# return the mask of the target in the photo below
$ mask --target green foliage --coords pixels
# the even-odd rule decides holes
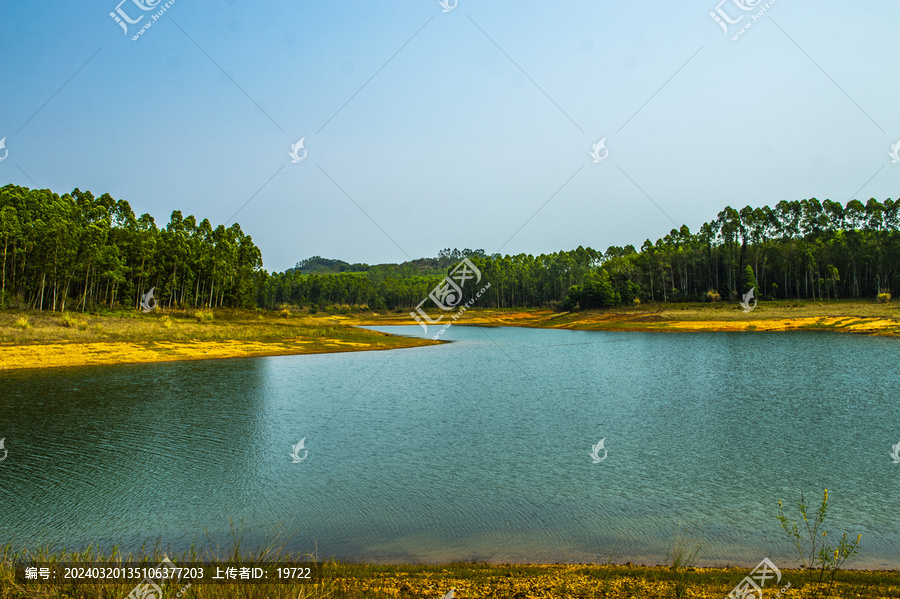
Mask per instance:
[[[879,293],[877,296],[877,301],[881,304],[885,304],[890,303],[891,299],[891,294],[889,293]]]
[[[261,252],[237,225],[213,227],[208,220],[197,221],[193,216],[184,217],[176,209],[165,228],[159,229],[150,215],[136,216],[126,201],[113,199],[108,193],[98,197],[77,189],[61,196],[49,191],[7,185],[0,188],[0,301],[17,307],[41,310],[94,312],[101,308],[129,307],[138,309],[143,295],[153,288],[160,307],[254,307],[256,300],[256,288],[261,283]]]
[[[70,312],[66,312],[62,315],[61,322],[62,326],[69,328],[74,328],[79,330],[83,330],[87,327],[87,323],[74,317]]]
[[[828,492],[825,488],[822,502],[815,515],[808,514],[808,506],[802,494],[798,506],[803,520],[802,524],[787,520],[781,499],[778,503],[779,509],[777,518],[798,552],[801,565],[807,572],[809,589],[812,597],[818,597],[827,581],[829,594],[834,585],[835,574],[847,560],[857,553],[862,535],[858,535],[855,542],[848,541],[845,532],[835,548],[827,541],[827,533],[823,525],[827,513],[828,503]]]
[[[579,297],[579,305],[584,309],[607,308],[619,305],[620,301],[620,297],[617,291],[612,286],[609,275],[606,271],[601,269],[601,270],[589,273],[585,275],[581,293]]]
[[[687,580],[687,571],[695,566],[698,558],[703,548],[703,542],[695,538],[679,526],[673,535],[670,553],[671,563],[671,570],[676,573],[675,588],[675,595],[677,599],[687,596],[688,587]]]
[[[238,307],[274,309],[281,304],[340,312],[335,306],[369,306],[378,311],[408,312],[424,300],[462,258],[468,258],[482,273],[481,281],[469,280],[463,289],[462,305],[489,282],[490,286],[475,305],[487,308],[553,307],[590,309],[635,304],[635,300],[655,302],[711,301],[710,289],[722,299],[738,299],[753,286],[760,297],[769,289],[774,299],[875,298],[880,294],[900,293],[900,201],[852,201],[843,206],[829,200],[781,201],[773,208],[726,208],[694,234],[684,225],[652,243],[649,239],[640,246],[610,247],[604,252],[584,247],[547,254],[488,255],[482,250],[441,249],[437,258],[421,258],[400,264],[360,265],[315,256],[280,274],[263,271],[261,252],[236,223],[227,228],[174,211],[165,227],[159,228],[148,213],[137,217],[127,202],[76,190],[61,196],[50,191],[7,185],[0,188],[0,305],[28,309],[90,312],[105,307],[139,309],[142,296],[152,288],[161,309]]]
[[[328,304],[367,304],[381,310],[406,311],[420,303],[462,257],[470,257],[491,287],[478,301],[478,306],[499,308],[560,306],[564,311],[586,306],[585,302],[593,306],[610,304],[610,293],[585,285],[590,274],[603,268],[621,304],[632,304],[634,299],[656,302],[710,301],[709,290],[723,299],[739,300],[753,286],[761,299],[769,289],[773,299],[874,298],[879,288],[890,281],[894,293],[900,293],[900,201],[849,202],[846,207],[828,200],[823,202],[813,199],[780,203],[774,207],[725,209],[693,234],[685,225],[653,243],[648,239],[638,250],[633,246],[607,248],[605,253],[589,248],[538,255],[487,255],[478,251],[443,250],[437,259],[425,258],[394,265],[375,266],[335,264],[308,275],[296,270],[270,277],[259,294],[260,306],[273,307],[283,300],[296,304],[323,300]],[[307,267],[337,262],[316,258]],[[464,292],[469,300],[469,288],[479,289],[470,281]]]
[[[564,311],[571,311],[577,309],[582,292],[582,289],[580,285],[574,285],[569,288],[567,296],[561,306]]]
[[[752,289],[758,289],[759,287],[756,278],[754,274],[753,269],[750,265],[747,265],[744,270],[742,281],[742,294],[746,294]]]
[[[629,280],[625,280],[616,286],[616,290],[619,296],[621,304],[626,305],[640,305],[640,295],[641,289],[639,285]]]
[[[594,309],[611,307],[620,305],[621,301],[620,295],[612,285],[608,273],[602,269],[596,272],[592,272],[585,275],[583,285],[575,285],[571,287],[563,304],[563,309],[567,310],[582,309]],[[631,295],[631,304],[637,298]]]

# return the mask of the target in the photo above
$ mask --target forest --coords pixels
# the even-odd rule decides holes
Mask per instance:
[[[848,299],[875,298],[881,293],[900,294],[900,201],[870,199],[865,205],[855,199],[845,204],[814,199],[780,202],[773,207],[735,209],[727,207],[693,234],[685,225],[653,243],[647,239],[638,250],[634,246],[610,247],[603,253],[589,247],[549,254],[487,255],[481,250],[443,250],[436,259],[370,267],[312,258],[283,273],[273,273],[260,291],[260,305],[270,307],[285,303],[299,306],[366,305],[378,309],[408,308],[417,305],[461,258],[468,257],[492,286],[479,300],[480,306],[497,308],[522,307],[599,308],[639,302],[671,302],[736,300],[753,288],[756,296],[765,299]]]
[[[105,194],[98,197],[77,189],[62,195],[8,184],[0,189],[0,306],[41,310],[91,310],[139,306],[142,295],[152,287],[161,306],[173,309],[199,307],[276,308],[405,310],[417,306],[462,258],[468,258],[482,273],[482,284],[492,283],[477,304],[483,307],[547,307],[565,309],[590,309],[638,303],[735,300],[752,288],[761,299],[860,299],[900,293],[900,201],[852,200],[845,205],[827,200],[780,201],[775,207],[726,208],[694,234],[684,225],[652,243],[649,239],[640,246],[610,247],[604,252],[585,247],[548,254],[488,255],[482,250],[442,250],[436,258],[424,258],[399,264],[353,264],[315,256],[284,272],[265,272],[260,251],[236,223],[227,228],[174,211],[165,227],[158,227],[150,214],[136,216],[129,204]],[[470,285],[463,292],[469,296],[478,289]]]
[[[206,218],[198,223],[193,216],[183,217],[180,211],[173,212],[166,228],[159,228],[148,213],[137,217],[128,203],[105,194],[98,197],[78,189],[61,196],[50,191],[7,185],[0,189],[0,242],[3,246],[0,270],[0,304],[14,308],[60,311],[80,311],[120,307],[139,307],[142,296],[152,288],[161,307],[207,306],[254,307],[258,288],[263,284],[262,253],[238,225],[213,227]]]

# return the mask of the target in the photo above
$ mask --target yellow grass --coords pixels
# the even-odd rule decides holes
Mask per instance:
[[[223,311],[216,311],[212,318],[206,313],[174,312],[164,313],[117,312],[103,315],[33,312],[27,314],[29,326],[21,329],[16,323],[26,317],[17,312],[0,312],[0,370],[224,358],[249,357],[405,348],[432,345],[435,341],[394,336],[349,326],[345,318],[328,316],[310,317],[251,311]]]
[[[264,356],[404,348],[436,344],[432,340],[393,336],[358,328],[362,325],[414,325],[408,313],[311,314],[283,309],[277,312],[248,310],[184,311],[121,311],[97,314],[0,311],[0,370],[13,369]],[[455,325],[511,326],[589,330],[696,332],[713,331],[764,331],[824,330],[848,333],[900,336],[900,303],[880,304],[874,301],[834,301],[830,302],[764,302],[748,314],[732,303],[678,304],[650,304],[599,311],[577,312],[554,312],[550,310],[505,310],[470,308]],[[439,325],[428,328],[436,333]]]
[[[650,331],[766,331],[827,330],[859,334],[900,335],[900,304],[879,304],[874,302],[844,301],[827,302],[761,302],[755,310],[745,314],[738,304],[725,303],[705,304],[645,304],[640,306],[581,312],[554,312],[550,310],[522,310],[470,309],[454,324],[463,325],[509,326],[587,330]],[[376,315],[362,314],[353,316],[353,323],[363,325],[390,325],[411,324],[409,315],[402,314]]]

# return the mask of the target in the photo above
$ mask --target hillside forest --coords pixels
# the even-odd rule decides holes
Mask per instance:
[[[835,202],[811,198],[740,210],[728,207],[693,233],[685,224],[653,242],[596,250],[589,247],[546,254],[488,255],[482,250],[441,250],[437,256],[395,264],[355,264],[314,256],[281,273],[264,271],[261,251],[236,223],[227,227],[174,210],[166,224],[159,227],[149,213],[137,216],[128,202],[77,190],[60,195],[45,189],[31,189],[10,184],[0,188],[0,306],[20,309],[90,311],[106,308],[139,307],[142,296],[153,287],[160,306],[172,309],[201,307],[272,308],[288,305],[296,308],[402,310],[417,306],[464,257],[469,259],[491,285],[478,300],[479,307],[589,309],[637,303],[734,300],[752,288],[759,299],[860,299],[900,293],[900,200]]]

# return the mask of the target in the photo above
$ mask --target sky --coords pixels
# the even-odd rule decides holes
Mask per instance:
[[[236,221],[262,250],[265,269],[279,272],[312,255],[372,264],[435,256],[444,247],[532,255],[586,246],[600,250],[658,239],[684,223],[694,232],[728,205],[739,208],[814,197],[839,201],[896,198],[900,187],[900,165],[889,155],[900,138],[895,28],[900,21],[900,4],[892,1],[796,3],[778,0],[693,0],[678,2],[448,0],[319,2],[311,0],[173,0],[145,0],[93,0],[77,3],[0,1],[0,139],[0,181],[64,193],[76,188],[127,200],[137,214],[150,213],[164,227],[174,209],[227,226]]]

